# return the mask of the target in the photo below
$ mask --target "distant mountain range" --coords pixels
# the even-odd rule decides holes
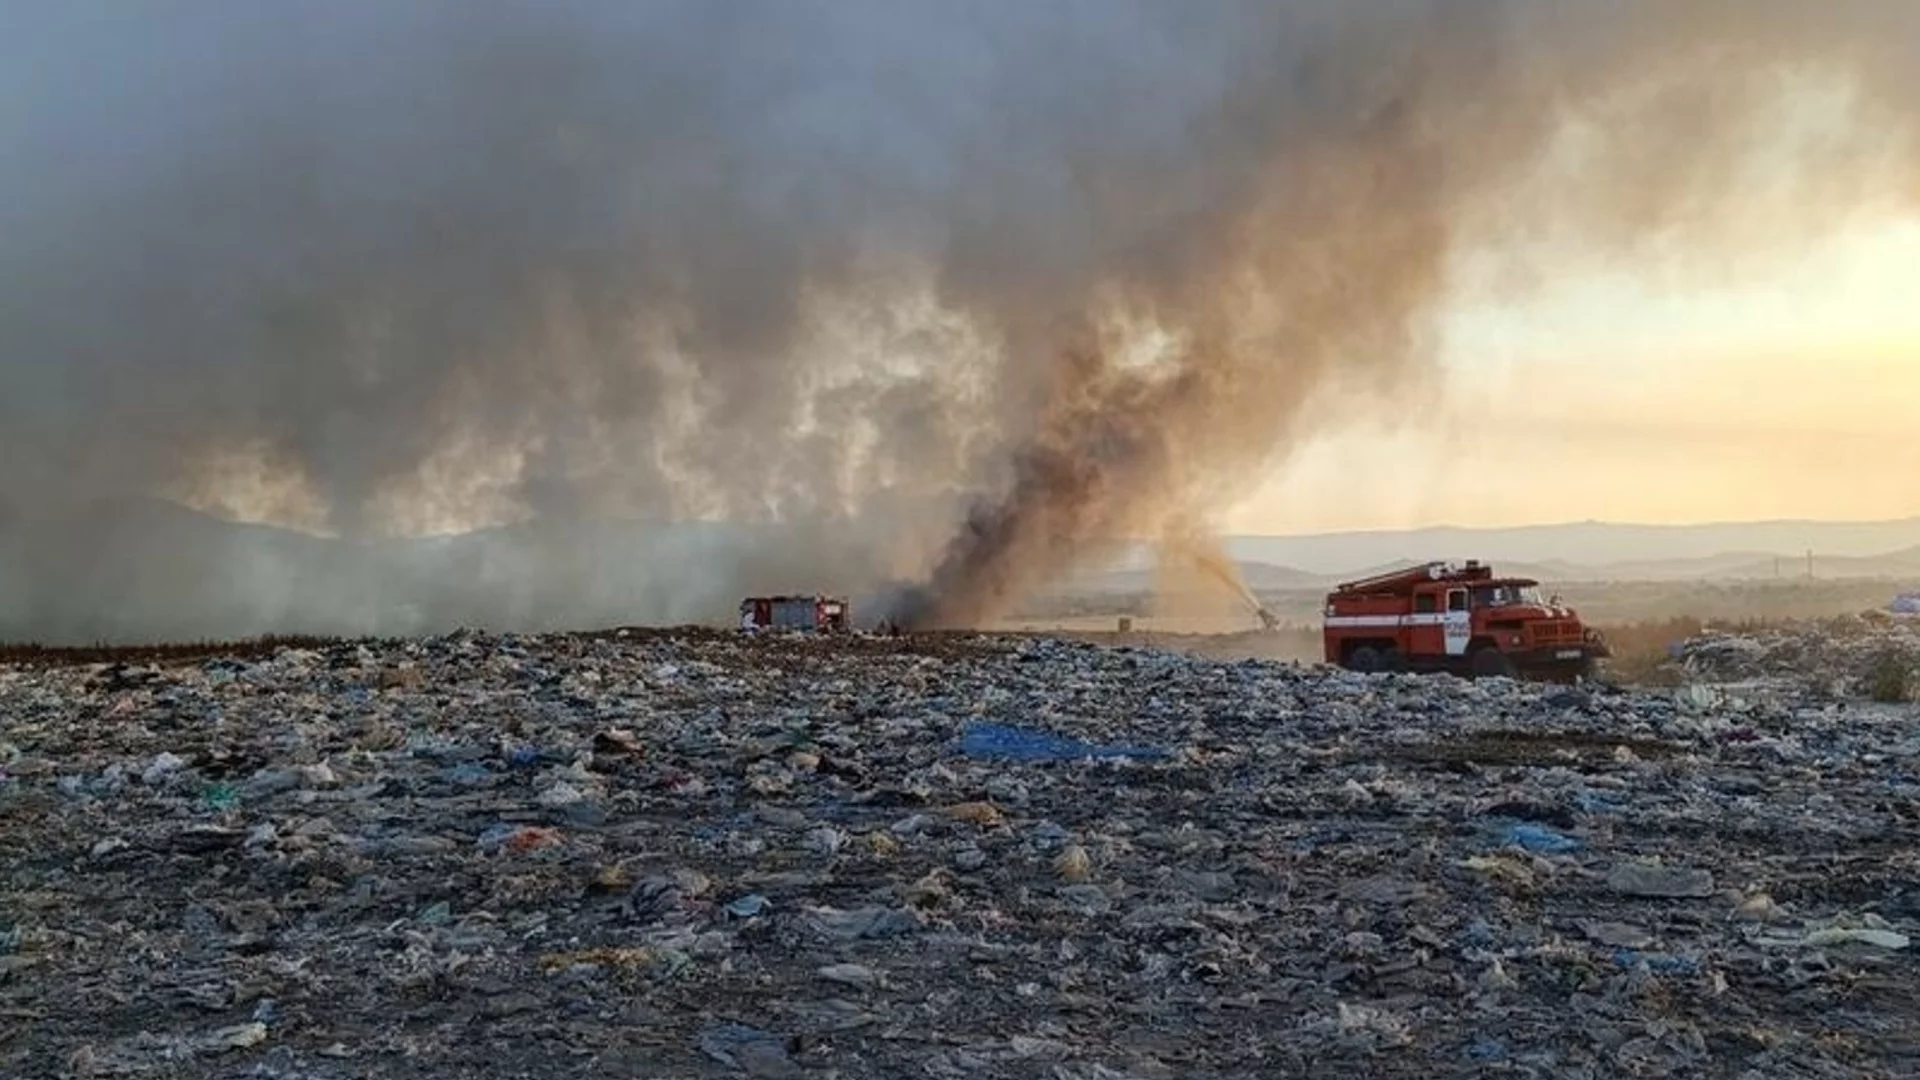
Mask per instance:
[[[1232,536],[1223,541],[1230,555],[1243,562],[1264,562],[1321,575],[1340,575],[1358,568],[1440,559],[1476,558],[1503,564],[1525,563],[1568,570],[1626,569],[1642,572],[1772,577],[1774,558],[1803,560],[1810,550],[1819,559],[1871,559],[1920,549],[1920,517],[1867,523],[1776,521],[1690,525],[1644,525],[1591,522],[1489,529],[1455,527],[1292,536]]]
[[[860,593],[879,555],[861,548],[860,531],[843,526],[787,527],[778,532],[727,525],[618,522],[533,523],[460,535],[362,543],[221,520],[167,502],[132,500],[71,508],[53,517],[0,508],[0,640],[107,641],[226,637],[271,633],[413,634],[469,626],[527,630],[631,624],[729,621],[740,595],[780,591],[852,592],[857,612],[878,610],[880,592]],[[1311,591],[1379,569],[1441,559],[1483,558],[1500,571],[1552,582],[1760,580],[1806,575],[1809,548],[1815,577],[1920,581],[1920,519],[1863,524],[1779,522],[1698,526],[1645,526],[1590,523],[1510,529],[1432,529],[1290,537],[1238,536],[1223,540],[1251,588],[1263,592]],[[1153,551],[1137,545],[1102,567],[1084,568],[1044,592],[1146,591],[1153,587]]]
[[[1920,518],[1873,523],[1772,522],[1668,526],[1592,523],[1485,529],[1457,527],[1294,536],[1228,536],[1221,543],[1255,591],[1315,590],[1396,568],[1437,560],[1489,562],[1497,572],[1554,583],[1773,580],[1811,576],[1828,579],[1912,579],[1920,583]],[[1149,545],[1133,545],[1109,563],[1074,576],[1065,588],[1140,592],[1153,587],[1155,554]]]

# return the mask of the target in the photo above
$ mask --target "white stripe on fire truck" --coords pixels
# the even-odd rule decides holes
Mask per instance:
[[[1349,627],[1361,628],[1372,627],[1387,627],[1433,625],[1444,625],[1446,617],[1442,614],[1421,614],[1404,616],[1329,616],[1324,619],[1325,626],[1338,628]]]

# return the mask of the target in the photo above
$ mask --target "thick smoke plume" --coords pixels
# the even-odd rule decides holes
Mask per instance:
[[[0,627],[7,636],[138,636],[722,617],[743,588],[867,588],[914,580],[894,613],[919,626],[977,622],[1090,549],[1123,537],[1187,536],[1254,483],[1327,401],[1381,396],[1429,378],[1437,314],[1475,253],[1499,252],[1512,289],[1571,251],[1686,272],[1791,244],[1913,190],[1920,9],[1879,2],[1403,0],[1060,0],[1033,4],[874,0],[618,0],[65,4],[16,4],[0,68]],[[219,531],[142,508],[149,497],[335,537]],[[396,539],[513,524],[469,541]]]

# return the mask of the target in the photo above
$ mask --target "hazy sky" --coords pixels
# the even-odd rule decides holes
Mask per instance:
[[[1920,4],[1875,0],[607,0],[13,0],[0,48],[0,566],[0,630],[84,637],[104,633],[218,634],[303,626],[566,625],[708,617],[745,592],[868,588],[914,625],[973,625],[1124,535],[1187,548],[1208,533],[1604,519],[1643,521],[1920,514],[1913,443],[1920,322],[1907,298],[1920,258]],[[291,546],[245,561],[150,526],[150,497],[345,538],[343,562],[322,574]],[[470,564],[388,567],[379,540],[513,524]],[[604,520],[740,525],[664,555],[620,558],[597,543]]]
[[[1602,519],[1652,521],[1920,514],[1910,418],[1920,413],[1920,316],[1904,294],[1920,269],[1907,56],[1913,23],[1895,7],[1698,0],[1690,5],[1308,0],[1203,4],[1178,20],[1154,3],[954,7],[937,4],[313,4],[26,5],[0,67],[1,228],[12,254],[0,300],[0,435],[21,504],[58,489],[162,491],[217,511],[350,532],[417,532],[531,516],[803,517],[845,509],[912,522],[999,494],[1006,461],[1052,447],[1127,510],[1080,531],[1160,527],[1157,495],[1211,507],[1260,486],[1224,525],[1249,532]],[[1103,303],[1182,338],[1171,357],[1201,374],[1170,396],[1117,359],[1101,409],[1059,407],[1068,434],[1032,433],[1062,392],[1063,322],[1115,329]],[[1319,436],[1296,441],[1296,405],[1311,392]],[[1416,338],[1437,308],[1437,368]],[[636,313],[675,326],[637,343]],[[910,315],[937,289],[939,318]]]
[[[1445,341],[1447,385],[1315,439],[1233,517],[1235,531],[1286,532],[1451,524],[1492,526],[1596,519],[1672,523],[1804,517],[1867,520],[1920,514],[1920,222],[1888,217],[1773,263],[1729,270],[1734,277],[1717,289],[1670,289],[1630,266],[1598,270],[1570,260],[1568,278],[1540,297],[1513,305],[1463,302],[1454,310]]]

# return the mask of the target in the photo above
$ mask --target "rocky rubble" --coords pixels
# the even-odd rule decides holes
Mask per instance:
[[[1920,1071],[1914,931],[1920,924],[1920,731],[1910,710],[1864,710],[1788,691],[1708,706],[1682,697],[1345,672],[1037,640],[949,637],[819,639],[638,631],[614,635],[450,638],[150,664],[0,667],[0,1075],[12,1077],[1043,1077],[1066,1080],[1330,1075],[1892,1077]]]

